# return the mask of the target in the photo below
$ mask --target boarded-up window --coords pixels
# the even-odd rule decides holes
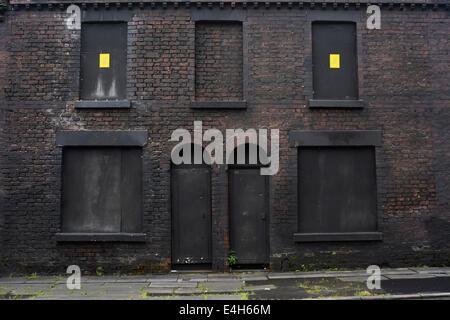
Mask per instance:
[[[63,153],[63,186],[62,209],[62,231],[77,233],[117,233],[121,232],[130,233],[141,231],[141,201],[142,187],[141,178],[142,172],[141,157],[142,149],[133,147],[65,147]]]
[[[195,55],[196,68],[195,73],[195,97],[196,101],[243,101],[243,47],[242,22],[201,22],[196,22]]]
[[[127,24],[122,23],[83,23],[81,33],[81,61],[80,84],[80,97],[84,100],[104,100],[108,99],[113,100],[122,99],[126,99],[126,73],[127,51]]]
[[[349,22],[314,22],[312,25],[312,32],[313,72],[313,81],[314,99],[322,99],[339,100],[344,99],[353,100],[358,99],[357,55],[356,40],[356,24]]]
[[[298,151],[298,188],[299,210],[298,229],[300,233],[328,233],[351,232],[372,232],[377,230],[376,205],[376,176],[374,147],[300,147]]]

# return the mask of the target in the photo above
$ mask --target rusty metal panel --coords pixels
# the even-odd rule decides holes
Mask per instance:
[[[95,232],[99,233],[104,232],[112,233],[125,232],[141,232],[141,226],[141,148],[100,147],[65,147],[63,155],[62,226],[62,232]]]
[[[200,264],[211,263],[211,199],[210,170],[207,166],[190,166],[174,167],[172,173],[172,264]]]
[[[298,151],[298,190],[299,208],[298,231],[304,233],[366,232],[377,231],[376,200],[376,176],[374,147],[300,147]]]
[[[80,85],[80,98],[85,100],[126,99],[126,74],[127,52],[127,24],[123,22],[109,23],[83,23],[81,33],[81,62]]]
[[[238,260],[237,264],[267,264],[269,260],[268,239],[268,233],[267,229],[268,223],[268,183],[267,176],[260,175],[260,168],[256,168],[240,169],[238,168],[229,170],[229,196],[230,218],[230,247],[235,253]]]
[[[356,24],[352,22],[313,22],[312,27],[313,73],[313,81],[314,99],[348,99],[353,100],[358,99],[357,57],[356,36]]]

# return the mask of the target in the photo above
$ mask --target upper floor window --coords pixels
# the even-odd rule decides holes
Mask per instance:
[[[83,100],[120,100],[126,98],[126,87],[127,39],[127,24],[124,22],[113,22],[111,23],[83,23],[81,31],[81,62],[80,85],[80,98]]]
[[[313,99],[320,100],[358,100],[358,95],[357,55],[356,38],[356,24],[353,22],[314,22],[312,25],[312,42],[313,64]]]

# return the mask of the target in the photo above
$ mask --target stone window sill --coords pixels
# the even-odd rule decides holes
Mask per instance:
[[[345,241],[382,241],[382,232],[350,232],[348,233],[294,233],[294,242],[325,242],[330,241],[328,242]]]
[[[190,106],[190,108],[195,109],[246,109],[247,107],[247,102],[245,101],[207,101],[203,102],[191,101]]]
[[[309,107],[312,108],[363,108],[363,100],[320,100],[310,99],[309,102]]]
[[[56,233],[55,236],[57,242],[146,242],[146,233]]]
[[[75,108],[78,109],[127,109],[131,108],[131,104],[130,101],[126,100],[81,100],[75,102]]]

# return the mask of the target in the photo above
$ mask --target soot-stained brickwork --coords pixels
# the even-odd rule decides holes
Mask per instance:
[[[195,28],[195,97],[196,101],[239,101],[243,99],[243,51],[242,24],[239,22],[197,22]]]
[[[449,16],[443,5],[419,8],[407,5],[383,6],[381,30],[366,30],[366,6],[358,8],[352,2],[347,11],[342,4],[334,11],[332,4],[313,10],[306,2],[301,8],[298,3],[255,7],[238,5],[233,9],[213,4],[214,9],[225,14],[232,10],[246,10],[243,23],[199,23],[191,18],[192,7],[157,4],[153,9],[149,4],[105,8],[101,3],[97,11],[131,10],[131,17],[128,23],[127,98],[131,103],[131,109],[75,109],[74,102],[79,100],[80,30],[67,29],[65,7],[10,6],[0,27],[0,57],[5,63],[0,64],[0,124],[1,268],[1,272],[64,272],[68,265],[77,264],[86,272],[101,266],[107,271],[157,271],[171,269],[171,169],[170,152],[175,143],[170,141],[171,132],[180,127],[193,131],[193,121],[202,120],[204,129],[251,128],[280,129],[280,171],[269,179],[269,229],[270,267],[275,270],[330,267],[365,267],[371,264],[383,266],[430,265],[446,265],[450,264],[449,158],[450,106],[448,83]],[[56,132],[61,130],[148,130],[148,142],[142,149],[143,190],[142,199],[143,231],[147,236],[146,242],[57,242],[55,235],[61,231],[62,148],[55,145]],[[298,220],[297,205],[297,149],[289,146],[290,130],[382,130],[382,144],[376,147],[377,195],[379,230],[383,235],[383,241],[294,243]],[[337,16],[348,11],[358,18],[357,29],[359,96],[363,101],[363,109],[311,109],[307,101],[312,98],[311,22],[310,15],[314,10]],[[229,248],[228,172],[226,165],[213,165],[211,169],[212,245],[212,269],[225,269]],[[212,109],[196,110],[190,108],[190,102],[198,99],[225,101],[241,99],[246,89],[247,110]],[[198,65],[201,40],[207,38],[213,44],[232,43],[233,51],[207,45],[212,62]],[[212,83],[199,76],[201,68],[212,68],[212,73],[227,69]],[[241,58],[237,54],[240,41],[244,52]],[[95,10],[90,4],[82,10]]]

